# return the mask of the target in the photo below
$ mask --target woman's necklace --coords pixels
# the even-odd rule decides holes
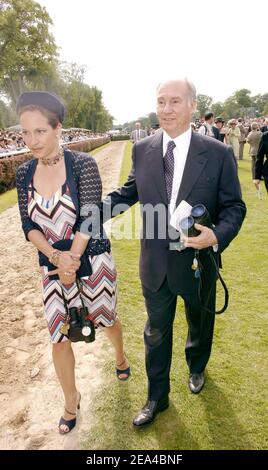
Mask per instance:
[[[43,165],[52,166],[56,164],[60,161],[61,161],[64,155],[63,149],[61,147],[58,153],[57,153],[55,157],[51,158],[40,158],[40,162],[41,161]]]

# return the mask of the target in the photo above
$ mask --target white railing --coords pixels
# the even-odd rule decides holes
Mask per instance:
[[[27,147],[20,150],[10,150],[6,152],[1,152],[0,154],[0,158],[15,156],[26,153],[30,152],[30,151]],[[97,137],[88,137],[90,138],[78,139],[79,140],[63,141],[61,142],[61,146],[68,146],[69,144],[78,143],[84,142],[88,140],[93,140],[99,138]]]
[[[18,155],[30,152],[28,148],[23,148],[25,149],[17,150],[10,150],[7,152],[1,152],[0,154],[0,158],[9,157]]]

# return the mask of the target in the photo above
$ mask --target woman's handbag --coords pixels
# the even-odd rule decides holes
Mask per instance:
[[[66,312],[66,323],[62,325],[60,329],[61,333],[67,337],[72,342],[76,342],[83,341],[87,343],[93,342],[95,339],[95,328],[93,323],[90,319],[88,309],[85,305],[81,293],[81,284],[79,279],[77,277],[76,281],[78,289],[80,296],[82,306],[81,308],[73,307],[69,308],[62,288],[62,294],[65,308]]]

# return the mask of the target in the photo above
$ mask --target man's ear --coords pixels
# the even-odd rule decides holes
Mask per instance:
[[[195,113],[197,108],[197,102],[198,101],[194,100],[191,105],[192,113]]]

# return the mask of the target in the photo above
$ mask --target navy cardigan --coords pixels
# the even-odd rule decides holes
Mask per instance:
[[[92,213],[92,209],[99,207],[102,195],[102,185],[101,180],[96,162],[94,158],[85,153],[79,152],[74,152],[67,149],[64,152],[64,156],[66,171],[66,181],[70,190],[71,197],[76,210],[76,221],[72,232],[80,231],[81,225]],[[38,161],[37,159],[32,159],[18,167],[16,175],[16,183],[18,195],[18,201],[23,231],[27,240],[29,240],[28,235],[31,230],[38,230],[43,233],[42,228],[30,219],[28,212],[28,193],[29,187],[34,175]],[[102,224],[98,231],[93,233],[89,241],[86,252],[92,255],[110,251],[110,242],[106,237]],[[83,214],[81,216],[81,209]]]

